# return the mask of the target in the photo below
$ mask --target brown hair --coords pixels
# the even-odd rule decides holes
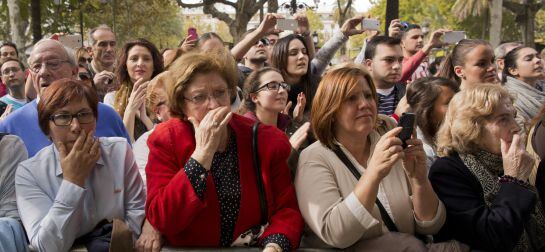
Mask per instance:
[[[246,79],[244,83],[244,107],[241,111],[250,111],[255,112],[256,108],[256,105],[252,100],[250,96],[251,94],[255,93],[258,88],[262,84],[260,80],[261,76],[268,72],[273,71],[277,72],[281,74],[279,70],[275,68],[271,67],[266,67],[262,68],[252,72]]]
[[[274,45],[272,49],[270,58],[271,66],[279,70],[285,80],[289,75],[287,71],[288,66],[289,50],[289,44],[294,40],[299,40],[304,46],[308,54],[308,47],[303,37],[299,35],[294,34],[290,34],[277,40],[276,44]],[[313,101],[315,94],[313,87],[313,83],[317,83],[319,81],[311,76],[311,63],[312,59],[309,58],[306,74],[300,79],[299,83],[295,84],[297,86],[302,86],[303,93],[307,96],[307,101]],[[307,107],[309,105],[307,102]]]
[[[97,94],[94,88],[86,82],[65,78],[53,82],[40,96],[40,101],[37,106],[39,126],[46,136],[50,132],[49,123],[51,115],[56,111],[72,102],[83,100],[86,100],[95,117],[95,121],[98,117],[98,99]]]
[[[135,46],[140,46],[144,47],[148,49],[152,57],[153,61],[153,72],[150,78],[153,78],[164,70],[163,60],[162,56],[159,51],[154,44],[143,38],[139,38],[128,42],[124,45],[120,56],[118,69],[117,67],[116,71],[116,75],[118,80],[121,84],[120,88],[116,93],[114,106],[117,112],[123,117],[128,100],[133,88],[133,84],[130,80],[126,64],[128,57],[129,50]]]
[[[433,143],[441,122],[434,122],[431,120],[434,109],[435,102],[440,96],[442,92],[441,87],[447,87],[455,93],[459,92],[460,90],[457,83],[452,80],[440,77],[431,77],[427,78],[422,78],[409,85],[406,92],[406,98],[412,112],[416,114],[416,121],[423,133],[425,138],[428,142]]]
[[[334,144],[335,138],[334,133],[335,126],[334,119],[342,104],[347,98],[350,93],[358,84],[358,78],[363,77],[368,83],[374,98],[375,102],[377,101],[376,90],[374,83],[370,74],[365,70],[361,64],[349,63],[345,63],[331,69],[324,75],[318,87],[311,111],[311,123],[315,137],[324,145],[331,149],[335,148]],[[376,114],[374,119],[376,122]]]
[[[493,114],[497,106],[506,98],[513,102],[513,98],[506,89],[499,85],[490,83],[485,83],[458,92],[452,99],[449,105],[444,121],[437,134],[437,151],[440,156],[447,156],[456,153],[472,153],[479,149],[481,139],[483,135],[485,121],[487,117]]]
[[[473,49],[480,45],[488,46],[492,48],[490,44],[487,41],[478,39],[463,39],[455,45],[451,52],[445,59],[441,65],[437,74],[438,77],[442,77],[456,81],[459,85],[461,83],[461,79],[458,77],[454,71],[454,66],[463,66],[465,62],[465,58],[469,53]]]
[[[88,63],[84,56],[86,54],[88,54],[87,49],[84,47],[80,47],[75,50],[75,58],[76,62],[78,65],[83,62],[83,63],[87,64]]]
[[[210,52],[191,52],[183,55],[173,62],[170,70],[172,82],[168,83],[166,87],[167,91],[169,106],[172,116],[180,118],[184,117],[183,107],[186,102],[183,95],[184,92],[197,74],[202,74],[217,73],[226,81],[230,95],[235,94],[235,89],[238,82],[238,71],[234,59],[226,50],[222,49],[222,50]]]
[[[3,65],[4,64],[8,62],[13,61],[17,62],[21,70],[21,71],[25,71],[24,65],[23,64],[18,58],[14,58],[8,57],[9,58],[5,58],[1,60],[0,61],[0,69]]]

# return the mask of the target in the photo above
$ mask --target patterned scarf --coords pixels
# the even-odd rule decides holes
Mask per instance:
[[[483,151],[478,151],[477,153],[471,154],[460,154],[460,157],[464,163],[480,183],[483,189],[484,199],[487,206],[490,207],[496,196],[499,190],[500,186],[498,178],[503,175],[503,164],[501,156]],[[545,248],[545,220],[543,208],[538,196],[537,201],[535,205],[534,210],[525,226],[523,234],[512,251],[533,251],[537,248]]]

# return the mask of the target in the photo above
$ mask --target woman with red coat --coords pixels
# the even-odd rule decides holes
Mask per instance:
[[[187,247],[228,247],[246,243],[245,239],[252,238],[267,251],[273,252],[290,251],[298,247],[303,224],[286,161],[290,153],[290,144],[284,133],[271,126],[260,125],[258,131],[258,152],[261,166],[263,183],[268,209],[268,225],[261,226],[260,200],[255,169],[252,156],[252,132],[253,120],[230,113],[229,102],[238,79],[236,66],[232,57],[222,52],[210,53],[192,53],[184,55],[173,63],[172,78],[174,82],[167,85],[169,105],[173,118],[159,125],[147,141],[150,149],[149,160],[146,168],[148,195],[146,205],[146,215],[151,224],[162,233],[166,240],[167,245]]]

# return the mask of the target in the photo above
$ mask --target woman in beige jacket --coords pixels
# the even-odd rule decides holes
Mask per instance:
[[[426,159],[421,140],[416,139],[415,135],[407,141],[408,147],[403,149],[401,140],[397,136],[401,131],[401,127],[391,129],[381,137],[377,128],[377,108],[376,91],[371,77],[367,71],[354,64],[347,64],[331,70],[322,79],[312,106],[312,117],[311,122],[315,136],[319,140],[304,150],[300,157],[295,182],[300,210],[308,226],[312,231],[305,237],[302,246],[333,247],[358,251],[364,249],[379,249],[385,251],[399,251],[408,249],[412,251],[426,250],[425,245],[411,234],[435,234],[444,223],[446,215],[443,204],[439,201],[427,178]],[[340,158],[342,153],[361,176],[359,181]],[[381,202],[384,211],[395,226],[385,224],[376,200]],[[392,125],[383,121],[379,126]]]

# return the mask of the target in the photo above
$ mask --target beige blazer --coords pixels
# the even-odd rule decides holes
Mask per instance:
[[[305,246],[327,247],[346,248],[362,241],[380,236],[388,231],[381,218],[379,210],[376,204],[371,214],[366,210],[353,193],[357,180],[334,152],[318,141],[305,149],[300,156],[295,181],[297,196],[300,210],[311,232],[304,237]],[[389,211],[399,231],[403,233],[413,234],[417,232],[421,234],[434,234],[439,231],[446,218],[445,206],[440,202],[435,218],[430,221],[415,220],[409,186],[401,161],[393,167],[391,172],[381,181],[379,191],[387,198],[387,202],[381,201]],[[365,168],[359,165],[353,156],[342,145],[340,147],[364,177],[365,175]],[[380,137],[377,132],[372,132],[369,136],[371,143],[371,151],[373,151]]]

